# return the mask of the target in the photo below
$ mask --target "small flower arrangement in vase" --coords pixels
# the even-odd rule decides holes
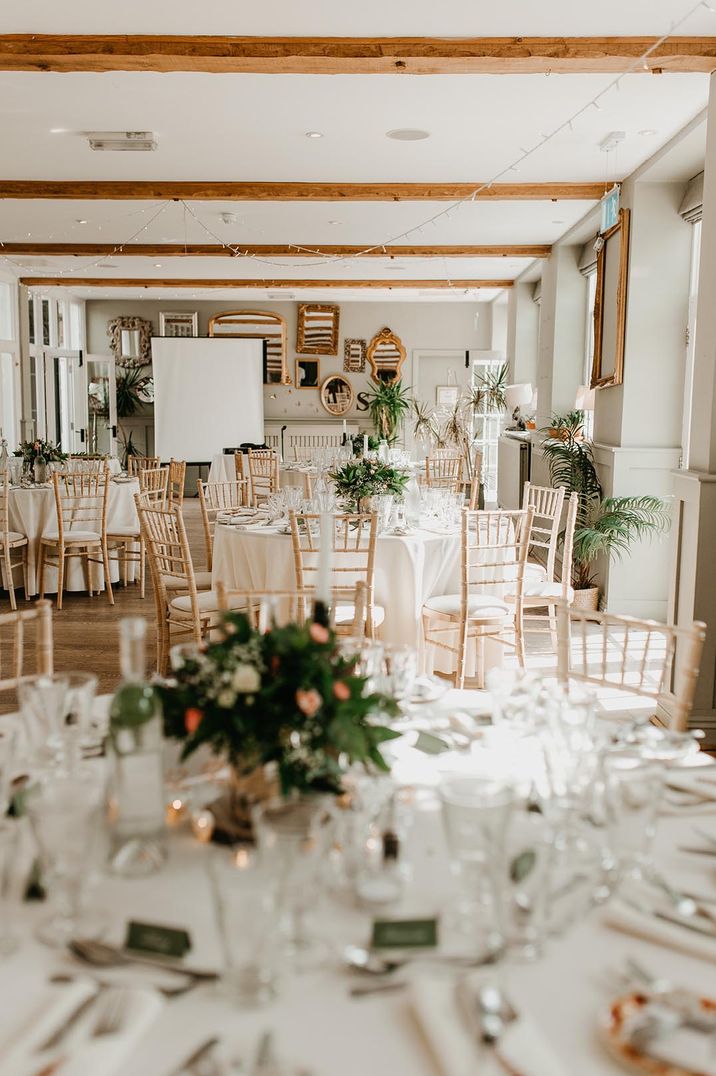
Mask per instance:
[[[318,623],[290,624],[259,633],[244,613],[230,613],[224,617],[222,637],[192,654],[175,658],[174,679],[158,687],[164,710],[165,735],[183,743],[182,759],[204,745],[229,762],[235,778],[231,798],[231,825],[233,837],[251,836],[251,806],[278,794],[295,798],[317,794],[341,794],[344,774],[354,763],[383,773],[390,769],[380,751],[381,744],[399,735],[376,720],[378,716],[398,713],[395,701],[378,693],[366,693],[366,679],[355,674],[355,662],[340,656],[334,633]]]
[[[13,455],[23,457],[23,469],[29,474],[33,476],[36,482],[44,482],[47,478],[47,464],[53,462],[64,462],[68,456],[56,445],[46,441],[38,439],[31,441],[22,442]]]
[[[355,461],[349,462],[329,475],[335,484],[337,496],[343,499],[348,510],[360,511],[364,501],[373,496],[389,494],[398,497],[403,496],[410,477],[409,472],[389,465],[377,459],[363,457]]]

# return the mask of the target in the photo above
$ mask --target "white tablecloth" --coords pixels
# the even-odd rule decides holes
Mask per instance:
[[[39,576],[37,569],[40,540],[43,534],[57,529],[57,520],[54,491],[51,487],[29,488],[16,487],[10,490],[9,509],[9,519],[10,529],[24,534],[29,538],[28,555],[28,575],[30,596],[39,592]],[[115,527],[139,527],[133,497],[139,490],[138,479],[127,481],[110,481],[108,512],[108,531]],[[82,565],[79,560],[72,559],[68,564],[65,584],[66,590],[86,590],[86,585]],[[47,566],[45,573],[45,590],[49,593],[55,592],[57,587],[57,569]],[[104,579],[102,565],[94,565],[94,580]],[[115,556],[112,566],[112,581],[118,580],[119,574]],[[17,588],[20,578],[19,571],[15,577],[15,584]],[[132,579],[134,566],[130,561],[129,569]]]
[[[210,1035],[221,1036],[230,1057],[242,1056],[249,1072],[261,1033],[272,1028],[277,1050],[295,1066],[323,1076],[441,1076],[412,1015],[407,993],[384,994],[358,1000],[348,997],[349,986],[366,980],[341,969],[339,955],[346,944],[367,944],[373,913],[355,908],[346,899],[320,899],[313,913],[313,925],[330,944],[333,954],[322,969],[286,978],[277,1000],[262,1010],[236,1008],[207,985],[166,1004],[122,1071],[133,1076],[170,1076],[179,1062]],[[496,970],[517,1010],[530,1016],[567,1071],[577,1076],[616,1076],[624,1070],[611,1059],[599,1039],[598,1025],[613,995],[606,983],[606,973],[632,956],[657,974],[713,997],[716,991],[713,967],[709,962],[612,930],[603,923],[603,909],[596,909],[563,937],[549,940],[545,957],[531,965],[515,964]],[[175,835],[171,840],[167,867],[151,878],[131,880],[102,879],[91,903],[107,913],[110,925],[107,940],[122,943],[129,919],[186,927],[191,933],[190,965],[222,968],[223,962],[204,865],[206,848],[187,836]],[[44,905],[24,904],[20,910],[21,949],[0,961],[0,1072],[4,1042],[44,1006],[48,975],[59,970],[76,971],[80,966],[32,939],[31,929],[46,912]],[[436,799],[429,794],[418,799],[414,825],[404,840],[404,853],[413,867],[413,879],[400,906],[386,913],[391,917],[433,915],[444,909],[450,882],[442,825]],[[665,876],[685,889],[714,893],[714,861],[712,857],[685,855],[676,846],[692,842],[691,826],[700,825],[716,837],[716,812],[706,809],[702,817],[660,820],[656,859]],[[485,1056],[467,1076],[499,1076]],[[418,968],[399,974],[409,978]]]
[[[375,603],[385,608],[385,619],[380,630],[381,638],[386,642],[418,646],[422,643],[421,611],[426,600],[433,596],[459,592],[460,533],[438,534],[420,530],[409,536],[382,535],[377,538],[375,572]],[[296,583],[291,540],[290,536],[262,528],[241,530],[217,524],[214,537],[213,582],[221,581],[228,587],[276,590],[295,588]]]
[[[236,481],[234,454],[220,454],[213,457],[209,473],[208,482],[215,482]],[[297,486],[301,488],[305,488],[305,470],[292,467],[287,468],[281,465],[279,478],[280,486]]]

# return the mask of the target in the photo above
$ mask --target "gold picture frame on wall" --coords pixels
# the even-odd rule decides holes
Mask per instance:
[[[367,355],[373,379],[390,383],[399,379],[401,369],[406,357],[406,349],[400,339],[389,327],[385,327],[375,335],[368,346]]]
[[[296,357],[295,364],[295,385],[297,389],[318,389],[320,386],[320,360],[317,358],[310,358]]]
[[[212,317],[208,324],[208,337],[229,337],[249,339],[262,339],[266,341],[264,375],[264,384],[291,384],[291,377],[288,369],[287,352],[287,334],[285,317],[273,312],[251,309],[223,312]]]
[[[353,387],[343,373],[332,373],[322,381],[320,389],[320,399],[325,410],[333,416],[339,417],[348,413],[353,406],[355,395]]]
[[[339,332],[339,306],[332,304],[311,304],[300,304],[298,308],[297,331],[297,344],[296,349],[299,354],[316,355],[337,355]]]
[[[591,388],[602,388],[623,383],[623,375],[627,303],[630,215],[629,209],[620,209],[617,223],[599,237],[597,255],[597,272],[594,314],[594,344]]]

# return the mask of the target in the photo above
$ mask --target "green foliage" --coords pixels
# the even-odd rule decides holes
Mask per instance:
[[[117,418],[130,417],[138,413],[145,401],[145,395],[151,384],[152,380],[151,375],[142,374],[142,367],[123,367],[118,370],[116,382]]]
[[[506,391],[509,373],[509,365],[505,362],[495,370],[488,370],[478,378],[469,396],[469,402],[475,412],[485,414],[498,413],[506,410]]]
[[[355,674],[355,663],[338,654],[335,634],[318,625],[275,627],[267,633],[258,633],[243,613],[226,614],[223,638],[206,646],[196,659],[185,659],[176,673],[176,682],[158,686],[163,705],[166,735],[184,742],[184,759],[203,744],[243,772],[274,762],[284,794],[294,791],[340,793],[342,777],[350,765],[358,763],[369,769],[388,771],[388,767],[379,750],[381,743],[400,735],[370,719],[374,714],[397,714],[396,702],[378,694],[365,694],[366,679]]]
[[[359,456],[362,454],[364,445],[363,434],[356,434],[350,439],[354,456]],[[379,446],[379,438],[373,435],[368,435],[368,446],[369,450],[376,450]]]
[[[47,462],[62,462],[66,460],[67,456],[58,445],[38,439],[32,441],[22,442],[14,455],[21,456],[26,464],[33,464],[35,460],[41,457]]]
[[[548,465],[551,484],[555,487],[564,486],[568,495],[577,491],[579,500],[574,539],[573,584],[577,590],[596,586],[593,564],[600,557],[619,559],[629,554],[633,542],[667,531],[671,522],[667,505],[655,496],[639,496],[604,498],[594,459],[592,443],[582,437],[584,416],[582,411],[573,411],[564,416],[554,415],[548,428],[543,429],[542,451]],[[559,432],[557,436],[550,434],[554,430]]]
[[[392,444],[396,441],[400,424],[411,406],[411,401],[408,388],[403,386],[401,378],[390,382],[372,378],[371,382],[373,389],[366,393],[370,415],[379,436]]]
[[[329,474],[335,484],[337,495],[345,500],[349,506],[358,511],[361,500],[365,497],[383,494],[392,494],[399,497],[403,495],[410,477],[408,472],[386,464],[376,459],[361,458],[355,461],[346,463],[342,468]]]

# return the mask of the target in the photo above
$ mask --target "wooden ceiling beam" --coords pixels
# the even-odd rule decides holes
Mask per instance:
[[[222,181],[173,181],[151,180],[126,181],[90,180],[0,180],[0,199],[105,200],[282,201],[318,201],[341,202],[455,201],[469,198],[481,185],[480,181],[469,183],[381,183]],[[480,201],[516,200],[600,200],[606,189],[604,181],[588,182],[496,183],[479,191],[476,197]]]
[[[391,245],[375,248],[364,254],[367,246],[333,245],[306,242],[302,244],[232,244],[244,255],[264,257],[310,258],[318,255],[348,257],[359,255],[364,258],[473,257],[501,257],[541,259],[550,257],[551,244],[427,245]],[[2,252],[8,256],[99,257],[234,257],[232,250],[219,244],[130,243],[118,249],[110,243],[64,243],[38,242],[7,242],[2,244]]]
[[[144,278],[138,279],[120,278],[49,276],[43,277],[20,277],[21,284],[31,287],[130,288],[207,289],[229,288],[272,289],[303,289],[307,288],[352,289],[443,289],[510,288],[514,283],[512,279],[457,279],[449,281],[445,279],[388,279],[261,279]]]
[[[124,71],[295,74],[454,74],[615,73],[628,71],[657,40],[653,37],[520,37],[475,38],[267,37],[219,36],[16,34],[0,36],[0,70],[42,72],[93,72]],[[673,36],[659,45],[649,57],[648,68],[656,72],[710,72],[716,69],[716,36]],[[641,64],[635,72],[644,72]]]

